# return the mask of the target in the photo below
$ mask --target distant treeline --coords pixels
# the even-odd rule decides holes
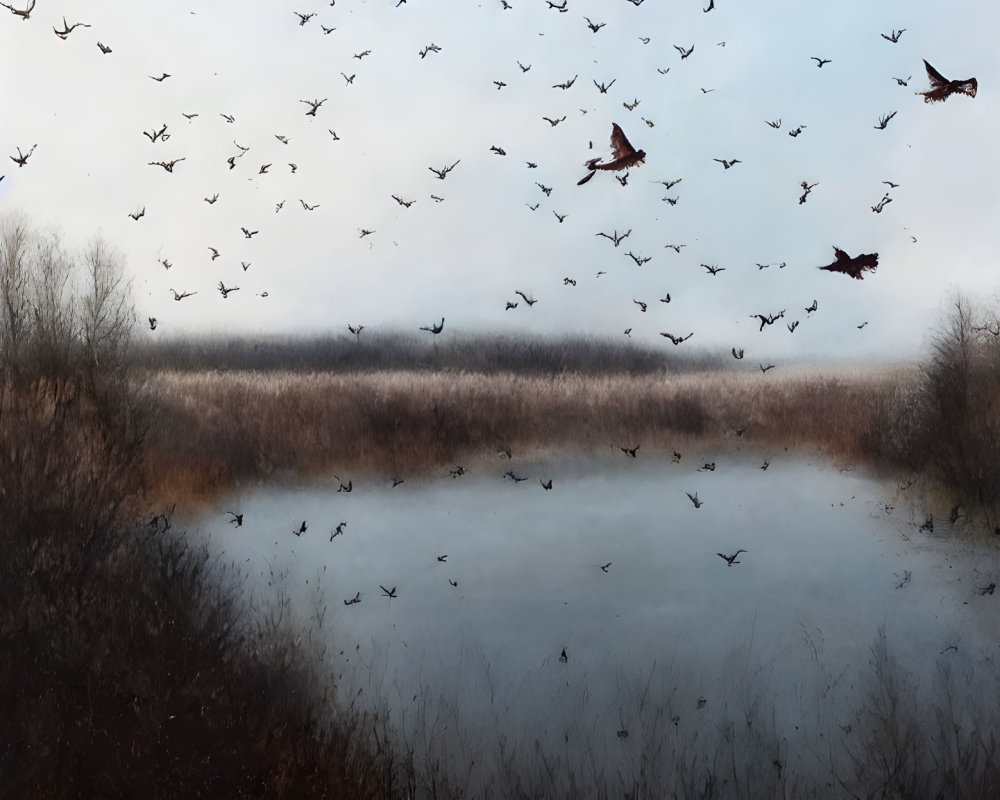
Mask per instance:
[[[695,350],[680,353],[633,342],[629,339],[615,340],[581,337],[526,337],[475,333],[460,336],[450,332],[440,336],[399,332],[373,333],[365,332],[357,337],[348,333],[340,335],[278,335],[173,337],[138,343],[133,352],[134,365],[147,369],[179,371],[242,370],[310,372],[439,371],[500,372],[519,374],[646,374],[665,371],[686,372],[724,368],[724,359]]]

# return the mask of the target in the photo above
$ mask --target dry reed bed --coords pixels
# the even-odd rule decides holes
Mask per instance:
[[[693,441],[722,448],[737,440],[737,430],[746,429],[741,441],[752,447],[816,448],[842,460],[879,460],[879,447],[919,376],[914,368],[900,367],[876,371],[840,368],[788,369],[786,373],[708,372],[678,374],[589,376],[572,373],[546,376],[460,372],[291,373],[279,372],[158,372],[148,378],[157,408],[147,456],[155,486],[192,495],[213,494],[236,483],[286,472],[313,475],[339,470],[410,474],[507,447],[523,452],[554,449],[582,451],[641,443],[645,451],[685,446]]]

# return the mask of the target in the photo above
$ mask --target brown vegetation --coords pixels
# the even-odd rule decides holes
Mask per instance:
[[[148,440],[147,460],[162,494],[159,502],[182,502],[226,489],[236,482],[293,471],[309,476],[345,469],[406,475],[478,456],[492,456],[500,447],[542,455],[552,451],[596,451],[625,442],[643,442],[644,450],[681,448],[697,440],[702,447],[816,448],[841,461],[880,463],[882,446],[895,435],[897,412],[916,389],[919,373],[913,368],[878,371],[837,369],[794,370],[766,375],[717,371],[628,375],[384,372],[365,373],[161,372],[148,378],[159,421]]]

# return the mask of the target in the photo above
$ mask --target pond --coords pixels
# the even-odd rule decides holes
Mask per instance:
[[[229,498],[195,521],[214,549],[240,565],[263,592],[285,591],[304,625],[315,609],[325,609],[323,635],[329,637],[329,668],[342,698],[363,697],[362,706],[386,709],[393,726],[414,740],[431,741],[450,754],[444,759],[470,781],[495,781],[498,773],[540,763],[538,753],[558,753],[564,769],[612,775],[629,773],[665,735],[688,755],[701,735],[700,752],[740,721],[773,765],[795,763],[808,774],[824,759],[815,742],[855,727],[875,688],[869,679],[886,640],[910,691],[928,693],[943,660],[970,670],[996,656],[997,600],[987,590],[1000,571],[995,549],[962,535],[963,520],[935,519],[935,531],[919,530],[926,517],[901,498],[901,489],[805,456],[774,457],[766,470],[762,458],[741,454],[718,455],[713,463],[639,451],[637,458],[595,456],[528,461],[499,457],[452,476],[449,471],[394,486],[389,478],[352,479],[350,492],[338,491],[341,479],[298,487],[267,487]],[[244,514],[242,527],[229,524],[228,510]]]

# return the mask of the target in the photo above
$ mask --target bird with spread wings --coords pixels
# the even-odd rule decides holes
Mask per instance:
[[[646,156],[645,150],[636,150],[627,139],[624,133],[617,123],[613,123],[610,141],[612,152],[612,160],[601,164],[601,159],[597,158],[588,160],[585,164],[590,172],[577,183],[582,185],[590,180],[594,175],[596,170],[623,170],[643,163]]]
[[[915,93],[923,96],[926,103],[946,100],[951,94],[962,93],[974,98],[977,94],[978,84],[976,78],[961,80],[950,80],[941,75],[934,67],[924,60],[926,70],[931,86],[931,90]]]

